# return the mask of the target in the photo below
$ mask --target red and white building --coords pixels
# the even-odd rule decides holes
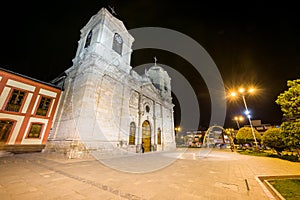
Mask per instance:
[[[0,68],[0,149],[15,152],[40,151],[44,148],[53,123],[60,98],[62,90],[58,87],[49,83],[47,83],[22,75]]]

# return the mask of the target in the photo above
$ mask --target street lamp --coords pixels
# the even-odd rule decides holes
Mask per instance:
[[[254,130],[251,119],[250,112],[249,112],[245,97],[246,90],[243,88],[239,88],[239,90],[238,90],[242,97],[244,105],[246,110],[245,113],[247,117],[248,118],[252,133],[256,147],[258,147],[257,141],[256,138],[254,131]],[[252,93],[256,90],[254,88],[250,88],[248,91],[248,93]],[[233,92],[232,91],[231,96],[237,96],[237,93]]]
[[[178,132],[182,131],[181,130],[181,127],[177,127],[173,128],[175,129],[176,136],[178,136]]]
[[[241,116],[235,116],[234,119],[236,122],[238,129],[240,129],[240,125],[239,122],[240,120],[240,122],[244,120],[245,119]]]
[[[175,131],[179,131],[177,132],[181,131],[181,127],[175,127]]]

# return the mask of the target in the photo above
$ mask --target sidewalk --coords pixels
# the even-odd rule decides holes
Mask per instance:
[[[160,199],[183,199],[251,199],[260,200],[273,198],[260,182],[257,177],[262,175],[266,176],[281,175],[300,175],[300,163],[295,163],[274,158],[247,156],[224,150],[214,150],[209,152],[199,151],[199,149],[191,149],[184,151],[157,153],[151,153],[117,158],[97,160],[92,157],[81,159],[66,159],[63,155],[44,153],[1,155],[0,160],[0,199],[62,199]]]

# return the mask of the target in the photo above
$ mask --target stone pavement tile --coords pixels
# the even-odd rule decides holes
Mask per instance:
[[[27,191],[29,192],[26,192],[17,194],[13,193],[15,194],[11,194],[13,195],[13,199],[20,200],[29,200],[38,199],[43,197],[43,193],[39,191],[31,192]],[[44,198],[42,199],[46,199],[48,198]]]
[[[173,172],[172,170],[171,174],[174,174],[174,176],[170,176],[170,172],[168,175],[168,170],[166,169],[166,173],[160,171],[145,175],[135,175],[140,177],[138,178],[136,177],[125,185],[123,179],[124,175],[120,175],[119,182],[123,183],[123,186],[121,186],[121,189],[125,190],[130,187],[131,192],[139,195],[141,193],[144,197],[151,198],[162,193],[162,191],[173,191],[170,195],[173,199],[179,196],[177,194],[184,194],[188,196],[196,190],[197,190],[199,186],[200,181],[203,185],[203,180],[201,175],[199,179],[195,178],[196,174],[192,172],[188,174],[179,171]],[[208,186],[210,181],[205,184],[204,182],[204,187]],[[184,174],[184,176],[176,176],[176,174],[180,174]],[[115,186],[112,180],[111,185]],[[174,195],[174,190],[176,192]],[[149,175],[149,177],[145,176]],[[192,171],[194,170],[189,170]]]
[[[2,191],[0,191],[0,195],[1,199],[6,200],[10,200],[15,199],[13,195],[11,195],[8,193],[6,193]]]
[[[0,195],[1,199],[11,199],[12,197],[9,192],[9,191],[5,189],[5,187],[0,184]]]
[[[58,162],[53,154],[50,160],[41,154],[17,156],[12,159],[6,159],[6,164],[2,164],[4,159],[0,157],[0,175],[3,176],[5,181],[0,181],[1,189],[7,187],[10,183],[14,184],[16,179],[21,180],[27,187],[29,197],[36,198],[35,195],[44,199],[176,199],[231,199],[253,199],[258,200],[269,199],[261,186],[257,181],[257,175],[263,175],[289,173],[299,173],[300,165],[286,161],[279,160],[274,159],[246,156],[231,152],[215,151],[211,152],[206,158],[195,157],[190,155],[199,155],[198,150],[187,150],[187,155],[183,155],[182,159],[178,159],[173,163],[160,169],[147,173],[127,173],[113,169],[96,160],[91,159],[71,160],[64,160],[59,157]],[[144,163],[163,158],[154,158],[152,154],[145,154],[141,159],[151,158]],[[138,158],[130,159],[129,158],[119,160],[121,164],[132,164],[133,160]],[[245,179],[249,185],[249,190],[247,190]],[[14,187],[7,191],[9,192],[13,191]],[[6,174],[1,170],[7,170]],[[7,196],[10,193],[3,193]],[[36,187],[38,191],[34,191]],[[16,197],[12,195],[12,199]]]

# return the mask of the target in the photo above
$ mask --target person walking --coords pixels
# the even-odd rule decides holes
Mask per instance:
[[[142,142],[141,146],[141,150],[143,154],[144,152],[144,142]]]

